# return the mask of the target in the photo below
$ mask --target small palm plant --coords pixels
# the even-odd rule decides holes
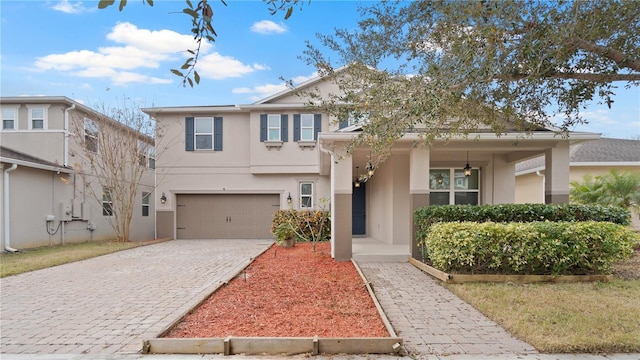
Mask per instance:
[[[582,182],[574,181],[570,183],[571,187],[570,196],[572,202],[583,204],[598,204],[608,206],[616,206],[631,210],[640,211],[640,171],[620,171],[613,169],[607,174],[594,177],[590,175],[584,175]]]

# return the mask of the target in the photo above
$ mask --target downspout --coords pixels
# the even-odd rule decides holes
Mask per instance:
[[[542,177],[542,203],[544,204],[546,200],[545,193],[546,187],[545,180],[546,182],[545,174],[542,174],[540,170],[537,170],[536,173],[537,176]]]
[[[68,166],[69,156],[69,138],[70,134],[69,127],[69,113],[70,111],[75,109],[77,105],[73,104],[72,105],[64,110],[64,144],[63,148],[64,158],[64,166],[66,167]]]
[[[13,171],[17,168],[17,164],[14,163],[12,166],[4,170],[3,191],[3,211],[4,217],[3,216],[4,239],[4,250],[8,252],[18,252],[19,250],[10,247],[10,213],[9,211],[10,207],[9,194],[10,196],[9,185],[9,172]]]

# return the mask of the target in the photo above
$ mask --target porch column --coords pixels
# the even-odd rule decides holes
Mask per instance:
[[[415,148],[410,151],[409,183],[411,227],[411,256],[417,259],[421,259],[421,255],[417,244],[419,240],[416,236],[416,232],[417,228],[413,217],[416,209],[429,205],[430,196],[429,181],[430,157],[430,153],[429,148]]]
[[[569,203],[569,176],[570,164],[569,140],[562,140],[557,143],[555,147],[546,150],[545,157],[545,204],[558,203]]]
[[[347,261],[351,259],[352,255],[352,158],[342,149],[335,152],[331,159],[331,187],[332,191],[331,212],[331,232],[332,236],[331,243],[331,247],[332,257],[339,261]],[[337,159],[341,155],[345,156],[341,159]]]

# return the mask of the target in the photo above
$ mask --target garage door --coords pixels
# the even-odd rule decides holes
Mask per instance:
[[[177,196],[177,239],[255,239],[259,238],[272,239],[270,230],[274,212],[279,209],[279,194],[247,194],[229,195],[183,194]]]

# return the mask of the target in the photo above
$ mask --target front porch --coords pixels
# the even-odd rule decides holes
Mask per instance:
[[[367,237],[357,237],[352,239],[352,258],[358,262],[407,262],[411,254],[409,246],[405,244],[396,245],[386,243]]]

